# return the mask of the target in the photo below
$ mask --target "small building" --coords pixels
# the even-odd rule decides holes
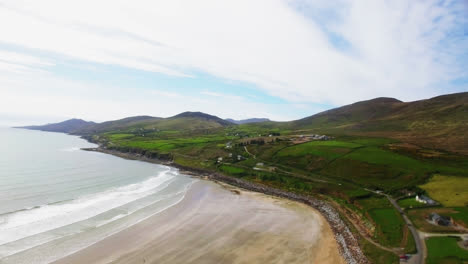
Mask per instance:
[[[438,203],[428,197],[424,195],[417,195],[416,197],[416,201],[418,201],[418,202],[430,205],[435,205]]]
[[[233,153],[229,153],[228,156],[230,158],[234,157],[233,156]]]
[[[442,216],[436,213],[431,213],[429,216],[429,220],[435,224],[442,226],[450,226],[452,223],[452,221],[450,217],[446,216]]]
[[[243,159],[244,159],[244,157],[240,155],[237,155],[237,160],[239,161]]]
[[[220,163],[224,160],[223,159],[222,157],[218,157],[217,162]]]
[[[232,148],[232,142],[228,142],[225,144],[225,148],[228,149]]]
[[[257,163],[256,166],[259,167],[263,167],[264,165],[264,163]]]

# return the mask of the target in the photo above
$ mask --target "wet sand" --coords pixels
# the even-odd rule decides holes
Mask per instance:
[[[54,262],[58,264],[89,263],[205,263],[311,263],[344,263],[330,227],[322,215],[313,209],[300,203],[243,190],[227,185],[221,185],[208,181],[201,180],[193,184],[183,200],[176,205],[129,228],[80,251]]]

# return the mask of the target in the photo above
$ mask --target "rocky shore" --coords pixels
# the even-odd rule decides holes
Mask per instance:
[[[196,177],[200,177],[229,184],[238,187],[248,190],[288,199],[306,204],[317,210],[323,215],[330,225],[334,233],[335,238],[339,246],[340,253],[348,264],[354,264],[369,263],[359,246],[358,242],[352,233],[340,217],[337,211],[330,205],[327,202],[310,197],[289,192],[259,184],[228,176],[221,174],[178,165],[168,160],[155,159],[136,153],[121,152],[102,148],[86,148],[85,151],[95,151],[113,155],[128,159],[138,160],[175,167],[180,169],[182,173]]]

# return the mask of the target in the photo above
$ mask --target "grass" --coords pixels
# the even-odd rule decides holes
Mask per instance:
[[[416,155],[409,154],[400,149],[396,151],[386,145],[397,141],[391,139],[349,136],[336,136],[336,140],[322,141],[314,141],[294,145],[286,138],[288,134],[303,134],[274,128],[249,125],[219,129],[195,130],[173,130],[179,125],[169,121],[166,130],[155,130],[150,128],[121,131],[117,133],[107,133],[99,135],[111,146],[154,151],[158,153],[171,155],[175,163],[189,167],[210,170],[289,191],[312,196],[319,195],[341,199],[352,210],[360,212],[369,227],[375,226],[374,240],[387,247],[404,247],[406,252],[414,251],[414,244],[410,233],[404,237],[405,226],[402,218],[386,199],[364,190],[363,187],[383,190],[389,193],[408,188],[415,188],[425,182],[431,173],[439,170],[441,174],[458,175],[457,173],[449,173],[451,167],[462,172],[464,159],[451,163],[438,160],[434,162]],[[363,249],[375,263],[398,263],[397,255],[383,251],[370,244],[364,242]],[[251,144],[246,147],[255,157],[248,154],[240,143],[244,143],[247,137],[266,137],[273,131],[282,135],[281,139],[275,142],[262,144]],[[446,212],[455,219],[466,223],[468,213],[465,206],[458,204],[460,210],[452,209]],[[432,229],[424,219],[425,212],[412,213],[418,209],[412,209],[408,211],[413,214],[412,219],[417,218],[419,222],[414,220],[415,226],[420,225],[428,230]],[[399,204],[403,207],[415,208],[423,205],[415,202],[414,198],[400,200]],[[259,161],[268,166],[277,167],[276,171],[256,171],[252,169]],[[241,161],[227,157],[231,153],[233,157],[241,155],[247,159]],[[216,163],[217,157],[223,157],[223,164]],[[232,142],[232,148],[225,149],[226,142]],[[457,182],[458,185],[467,186],[464,182]],[[199,124],[195,124],[190,128],[197,128]],[[434,176],[429,183],[438,178]]]
[[[457,245],[458,239],[453,237],[434,237],[426,240],[426,244],[428,251],[428,255],[426,261],[427,264],[433,264],[456,263],[466,263],[468,260],[468,251],[463,249]]]
[[[403,233],[404,223],[402,218],[385,197],[378,196],[373,196],[355,200],[354,203],[361,213],[368,216],[375,225],[374,239],[383,245],[393,247],[399,247],[407,242],[403,242]]]
[[[426,221],[426,216],[427,217],[432,213],[436,213],[440,215],[449,216],[453,217],[456,221],[463,222],[467,227],[468,213],[468,208],[459,208],[461,209],[453,208],[434,207],[430,208],[420,208],[408,210],[407,213],[408,216],[412,221],[415,227],[420,230],[425,232],[436,233],[458,233],[458,231],[451,226],[446,227],[442,226],[434,225]]]
[[[349,159],[357,160],[372,164],[384,165],[388,165],[407,169],[418,170],[424,168],[425,164],[419,161],[406,156],[389,151],[381,149],[377,147],[367,147],[355,151],[345,156]]]
[[[452,213],[449,215],[457,222],[463,224],[467,229],[468,227],[468,207],[459,207],[457,208],[452,208],[456,211]]]
[[[369,260],[371,260],[371,263],[386,264],[398,264],[399,262],[398,256],[390,252],[381,249],[372,244],[362,237],[359,242],[362,249],[364,253]]]
[[[407,254],[413,254],[417,253],[417,251],[415,241],[411,231],[406,227],[407,236],[405,248],[404,246],[404,252]]]
[[[468,177],[460,177],[440,175],[434,175],[427,184],[419,186],[423,189],[429,194],[429,196],[441,203],[445,206],[450,207],[459,207],[468,206]]]
[[[339,157],[349,152],[354,148],[360,147],[361,145],[349,142],[333,141],[313,141],[308,143],[299,144],[289,147],[283,149],[276,154],[279,157],[296,157],[301,156],[312,155],[322,157],[326,159],[334,159]]]
[[[230,175],[237,175],[235,176],[244,175],[246,172],[246,170],[242,168],[226,165],[222,165],[221,167],[220,165],[220,170]]]
[[[416,201],[415,197],[409,197],[411,198],[407,198],[401,199],[397,201],[400,206],[400,207],[405,208],[415,208],[424,207],[428,206],[424,204],[417,201]]]
[[[388,144],[393,143],[396,141],[392,139],[382,138],[359,138],[357,139],[352,139],[351,142],[362,145],[371,146],[380,146]]]
[[[384,245],[390,246],[397,247],[401,245],[403,224],[401,217],[395,209],[391,208],[384,208],[380,209],[374,209],[368,212],[376,224],[376,231],[377,233],[376,238]]]

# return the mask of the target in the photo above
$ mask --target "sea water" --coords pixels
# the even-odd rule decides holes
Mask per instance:
[[[177,169],[165,166],[124,159],[102,153],[85,151],[80,148],[97,147],[78,137],[57,133],[8,128],[0,128],[0,263],[48,263],[80,250],[168,208],[182,200],[186,192],[194,180],[187,176],[179,174]]]

